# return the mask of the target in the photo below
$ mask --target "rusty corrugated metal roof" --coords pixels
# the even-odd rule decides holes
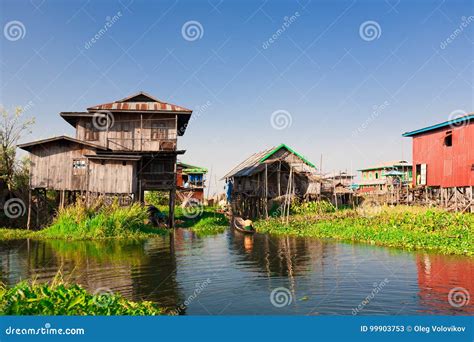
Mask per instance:
[[[191,113],[193,111],[184,107],[169,103],[164,102],[159,100],[152,96],[144,92],[140,92],[130,96],[123,99],[108,103],[101,104],[87,108],[88,111],[108,110],[109,111],[141,111],[139,112],[148,111],[173,112]],[[143,99],[138,101],[137,99]]]

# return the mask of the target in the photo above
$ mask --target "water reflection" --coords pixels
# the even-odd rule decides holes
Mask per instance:
[[[24,279],[50,280],[60,269],[67,280],[79,282],[91,290],[101,287],[109,288],[135,300],[147,299],[170,308],[180,307],[181,313],[210,315],[227,314],[296,314],[305,315],[326,314],[351,315],[381,281],[387,280],[387,284],[360,309],[357,314],[473,314],[472,304],[454,309],[446,299],[452,287],[464,287],[472,296],[473,290],[474,259],[470,258],[408,252],[364,245],[345,244],[315,239],[281,238],[258,234],[247,235],[231,230],[219,235],[201,238],[189,230],[177,229],[173,235],[137,242],[123,241],[83,242],[17,240],[0,243],[0,280],[10,285]],[[269,299],[273,289],[285,287],[291,295],[291,303],[283,307],[275,307]]]
[[[474,314],[474,306],[472,302],[474,294],[474,263],[472,259],[453,256],[445,256],[424,254],[417,256],[417,260],[418,276],[420,292],[419,292],[421,303],[428,308],[427,312],[440,313],[445,313],[449,312],[453,314],[459,313],[464,314]],[[453,297],[454,305],[450,304],[448,298],[451,290],[453,290],[451,297],[457,292],[460,296],[458,303]],[[454,288],[463,288],[457,290]]]

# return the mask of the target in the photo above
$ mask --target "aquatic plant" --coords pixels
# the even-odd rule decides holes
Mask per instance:
[[[147,208],[135,203],[130,206],[122,207],[115,203],[108,205],[98,205],[87,207],[81,202],[77,202],[76,204],[60,209],[51,226],[39,231],[35,231],[4,229],[0,229],[0,239],[36,238],[77,240],[119,238],[122,239],[143,239],[157,234],[162,235],[167,234],[167,230],[154,227],[148,223],[148,217]]]
[[[216,207],[203,207],[201,213],[195,217],[187,217],[185,209],[179,207],[176,212],[176,219],[178,227],[189,228],[193,231],[198,235],[203,236],[219,234],[225,231],[225,230],[229,225],[228,219],[221,213],[216,212]]]
[[[367,211],[355,210],[346,210],[324,215],[313,215],[307,214],[291,216],[288,226],[277,219],[261,220],[256,223],[257,232],[284,235],[323,238],[328,238],[402,248],[411,250],[416,249],[433,250],[448,254],[474,255],[474,215],[465,213],[452,213],[437,209],[432,209],[417,207],[400,206],[396,207],[380,207],[376,210]]]
[[[148,301],[136,302],[130,301],[118,294],[110,292],[101,292],[96,294],[92,294],[79,285],[75,284],[68,284],[56,279],[49,283],[44,283],[40,284],[36,283],[21,282],[10,288],[0,284],[0,314],[3,315],[160,315],[165,313],[163,309],[158,307],[153,303]]]

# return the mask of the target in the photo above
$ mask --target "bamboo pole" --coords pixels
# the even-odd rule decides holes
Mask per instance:
[[[265,202],[265,215],[267,219],[268,217],[268,165],[269,164],[265,163]]]

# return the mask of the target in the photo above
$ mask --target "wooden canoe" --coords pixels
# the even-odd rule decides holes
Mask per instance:
[[[245,228],[245,221],[240,217],[234,217],[233,220],[233,225],[235,229],[243,233],[248,234],[254,234],[255,232],[255,228],[254,230],[253,226],[251,230]]]

